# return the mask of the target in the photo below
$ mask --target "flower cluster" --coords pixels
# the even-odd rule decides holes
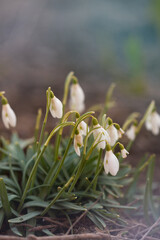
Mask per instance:
[[[92,146],[93,148],[97,147],[98,151],[101,149],[105,149],[104,163],[104,167],[106,174],[110,173],[112,175],[116,175],[119,169],[119,163],[117,158],[113,150],[118,143],[121,151],[121,155],[123,158],[127,157],[128,152],[124,149],[123,145],[117,142],[121,138],[124,133],[123,129],[117,123],[113,123],[112,119],[108,117],[105,121],[104,127],[101,125],[96,118],[92,116],[93,120],[92,125],[90,132],[89,131],[89,126],[83,120],[78,123],[77,128],[74,135],[74,148],[77,155],[80,157],[81,153],[80,149],[84,146],[84,139],[88,134],[93,133],[94,142]],[[70,99],[69,103],[70,105],[70,109],[76,111],[80,113],[84,110],[85,106],[84,102],[85,96],[83,91],[81,87],[78,82],[77,78],[73,77],[70,89]],[[63,114],[64,109],[62,103],[54,94],[49,87],[50,89],[47,96],[48,104],[48,108],[53,118],[62,118],[64,113]],[[7,99],[2,95],[2,117],[4,124],[7,128],[16,126],[16,116],[14,112],[8,103]],[[75,120],[78,121],[78,118]]]

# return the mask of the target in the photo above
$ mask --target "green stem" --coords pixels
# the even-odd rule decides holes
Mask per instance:
[[[4,181],[3,182],[3,178],[0,178],[0,195],[3,208],[5,213],[8,219],[9,218],[10,218],[12,214],[10,204],[8,199],[7,192]]]
[[[139,123],[137,127],[136,133],[137,135],[140,131],[143,125],[147,118],[152,112],[152,110],[153,110],[155,106],[155,102],[153,101],[152,101],[146,111],[143,117]]]
[[[40,108],[38,111],[36,122],[35,128],[34,139],[34,148],[36,149],[37,142],[38,140],[38,136],[40,124],[42,114],[42,110]]]
[[[72,72],[70,72],[67,76],[66,78],[64,90],[63,103],[63,116],[64,116],[66,104],[69,90],[69,86],[72,80],[73,76],[74,73]],[[60,133],[58,132],[56,137],[55,146],[55,152],[54,157],[55,161],[57,161],[59,149],[61,138],[62,134],[58,134]],[[63,120],[62,117],[60,122],[61,124]]]
[[[67,76],[66,78],[64,91],[63,102],[63,113],[64,115],[67,100],[69,90],[69,86],[72,80],[74,73],[75,72],[70,72]]]
[[[80,176],[83,170],[85,163],[86,160],[84,155],[83,154],[82,159],[80,165],[74,178],[74,180],[71,185],[68,191],[69,193],[72,192],[72,191]]]
[[[76,124],[72,122],[66,122],[68,123],[63,123],[58,125],[58,126],[53,129],[46,141],[41,151],[38,156],[32,169],[29,177],[24,190],[20,203],[18,209],[18,211],[20,211],[24,202],[26,196],[30,186],[33,178],[36,173],[37,168],[41,158],[42,157],[45,150],[54,134],[61,128],[67,126],[71,125],[73,126]]]
[[[51,101],[50,92],[51,92],[51,88],[49,87],[46,93],[47,100],[46,109],[45,117],[43,123],[40,135],[39,143],[38,145],[37,156],[39,155],[41,146],[43,139],[44,132],[47,121],[49,110]]]
[[[74,177],[72,176],[69,180],[63,187],[56,196],[44,210],[41,215],[44,216],[53,205],[60,197],[65,190],[65,189],[69,187],[70,183],[72,182]]]
[[[109,88],[106,95],[105,105],[104,108],[103,107],[99,117],[99,121],[101,122],[102,116],[107,113],[108,109],[112,106],[113,102],[111,102],[112,94],[113,96],[113,91],[116,85],[113,83],[112,83]]]
[[[49,195],[49,193],[51,190],[54,183],[57,178],[62,167],[64,162],[67,155],[72,142],[73,138],[70,138],[69,142],[68,143],[67,147],[63,156],[63,159],[61,161],[55,174],[53,178],[53,174],[55,167],[55,165],[53,164],[45,180],[44,184],[50,184],[50,188],[49,186],[48,190],[45,188],[40,195],[43,198],[45,198],[48,193]]]
[[[93,189],[96,190],[97,183],[98,177],[97,173],[99,172],[99,169],[101,161],[102,151],[104,150],[100,149],[97,163],[95,175],[97,175],[97,176],[94,182]]]
[[[14,181],[18,191],[21,197],[21,192],[22,194],[21,189],[18,182],[16,177],[13,171],[12,166],[12,161],[10,156],[9,159],[9,163],[10,171],[13,181]]]
[[[99,174],[101,171],[103,167],[103,164],[102,164],[95,175],[93,179],[90,183],[89,185],[84,192],[86,193],[91,187],[97,179]]]

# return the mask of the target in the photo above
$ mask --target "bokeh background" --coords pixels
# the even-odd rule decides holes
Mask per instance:
[[[92,0],[29,0],[25,1],[19,0],[0,0],[0,89],[6,91],[6,95],[18,116],[18,129],[24,137],[28,137],[34,128],[35,118],[38,107],[45,108],[45,91],[50,85],[57,97],[62,98],[64,81],[66,76],[71,70],[74,71],[86,93],[86,101],[88,106],[93,103],[98,103],[104,101],[106,92],[108,87],[111,82],[117,83],[117,89],[115,95],[118,100],[118,104],[115,113],[121,115],[122,120],[128,112],[137,110],[143,112],[146,107],[152,98],[156,98],[158,107],[160,106],[159,91],[160,84],[159,80],[160,76],[160,0]],[[5,131],[1,120],[0,125],[1,132]]]

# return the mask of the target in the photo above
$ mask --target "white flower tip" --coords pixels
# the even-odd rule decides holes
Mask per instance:
[[[13,110],[8,103],[4,105],[2,105],[2,119],[4,124],[7,129],[11,127],[9,126],[14,127],[16,126],[16,122],[17,122],[16,116]]]
[[[110,171],[110,173],[112,176],[118,175],[117,174],[119,170],[119,162],[117,158],[112,151],[111,149],[110,151],[106,151],[105,157],[104,160],[104,168],[107,175]]]
[[[50,110],[51,114],[54,118],[61,118],[63,114],[63,107],[62,103],[58,98],[54,96],[51,100]]]
[[[126,158],[129,153],[126,149],[123,149],[121,150],[122,158]]]

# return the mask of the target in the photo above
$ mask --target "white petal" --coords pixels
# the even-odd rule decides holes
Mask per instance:
[[[71,110],[75,110],[79,112],[80,113],[84,111],[85,107],[84,102],[85,96],[83,91],[79,84],[77,83],[78,84],[73,84],[71,85],[70,96],[70,108]]]
[[[88,125],[83,121],[81,121],[77,128],[78,128],[79,133],[82,135],[86,136],[86,135],[88,131]]]
[[[118,132],[116,128],[115,129],[114,125],[110,125],[107,129],[107,131],[110,137],[110,145],[113,146],[114,146],[114,145],[118,139]]]
[[[9,128],[9,119],[8,118],[6,106],[7,104],[3,105],[2,106],[2,119],[4,124],[6,128]]]
[[[152,128],[152,132],[154,135],[158,135],[159,134],[160,122],[160,117],[158,113],[157,112],[153,112],[151,115],[151,120]]]
[[[136,136],[135,131],[136,133],[136,128],[133,124],[126,132],[127,137],[131,140],[133,141],[134,140]]]
[[[50,110],[51,114],[54,118],[61,118],[63,114],[63,107],[62,103],[59,99],[54,96],[51,100]]]
[[[104,170],[110,172],[111,175],[115,176],[119,170],[119,162],[117,158],[112,151],[111,149],[110,151],[106,151],[105,157],[104,161],[105,160],[104,166],[106,169]],[[108,164],[107,162],[108,160]]]
[[[77,155],[80,156],[80,147],[78,146],[76,141],[74,139],[74,148]]]
[[[71,96],[76,99],[77,99],[81,102],[83,102],[85,100],[85,96],[83,90],[79,84],[78,83],[76,84],[72,84],[71,87]]]
[[[115,176],[119,170],[119,162],[117,158],[113,153],[111,149],[109,152],[109,157],[108,161],[109,167],[109,171],[111,175]]]
[[[16,116],[13,110],[10,106],[9,104],[6,104],[2,106],[2,119],[4,124],[6,128],[9,128],[11,125],[11,127],[15,127],[16,125]]]
[[[127,153],[128,154],[130,153],[125,149],[123,149],[121,150],[122,158],[126,158],[127,157]]]
[[[125,133],[123,129],[121,127],[118,131],[118,138],[121,138],[124,133]]]
[[[82,135],[78,134],[77,136],[75,133],[74,138],[74,147],[75,151],[79,157],[80,155],[80,147],[84,146],[83,145],[83,139]]]
[[[105,153],[104,162],[104,169],[107,175],[109,173],[109,169],[107,156]]]
[[[149,115],[146,120],[145,123],[146,128],[148,131],[152,130],[151,116],[152,115]]]
[[[110,139],[109,135],[105,129],[98,124],[94,126],[95,130],[93,131],[93,135],[95,140],[95,144],[97,144],[100,140],[100,142],[97,146],[98,149],[104,149],[106,145],[106,140],[109,144],[110,143]]]

